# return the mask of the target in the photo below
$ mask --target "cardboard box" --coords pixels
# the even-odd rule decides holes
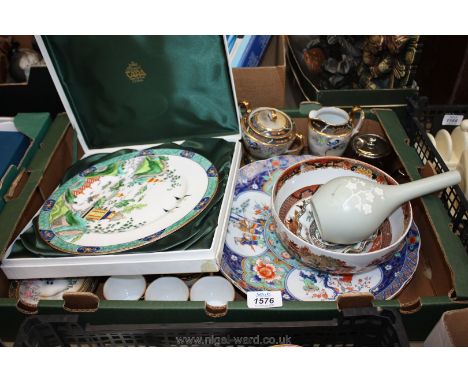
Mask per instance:
[[[156,252],[111,254],[107,255],[44,257],[30,257],[10,258],[12,246],[5,250],[1,266],[8,279],[146,274],[157,274],[203,272],[215,272],[219,270],[218,258],[221,254],[237,171],[241,157],[239,117],[227,55],[227,51],[221,36],[193,36],[194,44],[185,43],[185,51],[181,52],[179,47],[173,48],[172,57],[180,58],[180,54],[190,54],[193,59],[179,62],[178,73],[185,76],[188,70],[201,70],[212,65],[218,65],[220,75],[217,80],[210,77],[212,92],[207,90],[201,96],[196,92],[201,92],[204,85],[197,76],[194,83],[190,83],[194,92],[191,98],[186,98],[186,94],[172,83],[175,63],[166,63],[166,56],[158,52],[140,48],[141,44],[161,44],[165,50],[170,43],[181,43],[181,36],[169,36],[163,41],[164,36],[135,37],[123,36],[135,51],[126,51],[125,44],[108,37],[100,49],[106,50],[106,44],[122,47],[122,58],[115,56],[116,49],[110,48],[114,55],[114,61],[107,62],[109,56],[101,55],[100,66],[96,69],[103,77],[111,70],[118,76],[116,80],[133,96],[146,94],[145,101],[151,97],[162,100],[160,106],[145,102],[145,119],[151,120],[153,109],[156,116],[169,115],[172,124],[177,123],[178,112],[184,112],[184,121],[193,137],[217,137],[233,142],[233,152],[229,170],[229,175],[218,217],[218,224],[210,247],[184,250],[172,250]],[[38,42],[62,101],[77,135],[85,157],[97,153],[109,153],[125,148],[141,150],[171,140],[177,130],[162,124],[160,130],[146,124],[145,131],[139,135],[131,126],[122,128],[123,123],[112,116],[117,113],[131,113],[140,108],[127,94],[107,93],[100,98],[93,94],[89,97],[105,104],[114,114],[108,113],[106,122],[111,121],[113,131],[111,135],[101,132],[101,142],[97,144],[89,136],[93,126],[84,122],[94,118],[99,121],[101,109],[93,109],[94,104],[83,94],[83,87],[78,91],[70,88],[70,79],[64,79],[69,71],[83,74],[82,82],[75,82],[77,87],[94,75],[94,61],[88,65],[89,72],[83,73],[81,61],[69,66],[68,58],[62,58],[62,49],[68,49],[75,40],[67,41],[61,46],[60,37],[53,37],[46,40],[39,38]],[[149,81],[155,87],[161,81],[161,89],[154,88],[154,94],[141,92],[141,86],[148,92],[148,86],[128,75],[128,68],[138,64],[124,60],[148,59],[148,54],[153,55],[145,67]],[[198,114],[202,102],[208,102],[232,113],[225,112],[224,119],[215,121],[206,120],[206,113]],[[206,63],[192,51],[193,45],[198,43],[210,51],[206,56],[215,61]],[[113,74],[103,80],[111,87],[115,86]],[[115,97],[124,105],[120,108],[114,107],[111,97]],[[60,182],[58,177],[51,190],[48,186],[47,197]],[[140,138],[137,144],[125,141],[132,138]],[[94,37],[88,38],[90,45],[98,43]],[[198,124],[192,125],[185,121],[191,118]],[[167,94],[163,91],[172,91],[176,88],[177,94]],[[67,124],[65,117],[60,118],[61,124]],[[191,137],[178,135],[179,140]],[[84,92],[93,91],[85,86]],[[77,103],[87,110],[77,108]],[[24,229],[32,227],[31,221]],[[216,91],[218,99],[212,99]],[[79,49],[72,53],[82,54]],[[55,166],[54,161],[50,161],[50,166]],[[165,76],[162,70],[169,70]],[[160,112],[161,108],[169,112]],[[189,110],[191,104],[194,108]]]
[[[425,347],[468,347],[468,308],[463,309],[446,311],[431,332],[424,343]]]
[[[232,68],[237,98],[239,101],[244,100],[248,100],[253,108],[266,106],[278,108],[285,108],[286,86],[286,63],[285,40],[284,36],[273,36],[261,62],[258,67],[238,68]]]

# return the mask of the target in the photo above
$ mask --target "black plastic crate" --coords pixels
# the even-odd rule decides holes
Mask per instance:
[[[463,115],[468,119],[468,105],[428,105],[428,101],[427,97],[419,97],[421,98],[409,99],[408,106],[409,122],[404,124],[407,133],[410,139],[410,143],[416,150],[424,164],[429,161],[434,164],[435,169],[438,174],[449,170],[445,163],[427,136],[428,132],[434,135],[442,128],[446,129],[451,133],[456,126],[443,126],[442,121],[445,114],[452,114]],[[447,210],[452,223],[452,231],[459,236],[462,243],[466,250],[468,250],[468,204],[463,192],[458,185],[446,188],[441,194],[441,199],[444,205]]]
[[[408,340],[398,311],[373,308],[345,309],[338,318],[326,321],[262,322],[210,322],[177,324],[93,325],[81,322],[78,315],[42,315],[28,317],[22,324],[17,335],[15,346],[83,346],[88,347],[109,346],[245,346],[299,345],[304,346],[408,346]]]

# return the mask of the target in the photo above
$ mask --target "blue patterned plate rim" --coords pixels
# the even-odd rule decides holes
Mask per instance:
[[[55,190],[43,205],[38,217],[38,229],[40,237],[50,246],[65,254],[94,255],[113,253],[141,247],[169,235],[187,224],[199,215],[209,204],[216,193],[218,186],[218,173],[215,167],[208,159],[192,151],[177,149],[162,149],[154,148],[123,154],[96,164],[74,176]],[[107,236],[113,234],[115,243],[101,244],[96,238]],[[161,217],[166,220],[159,224],[155,209],[156,205]],[[187,161],[191,161],[190,173],[185,174],[188,180],[181,176],[187,171]],[[203,182],[193,186],[198,176],[203,177]],[[78,243],[84,237],[93,244]],[[118,235],[125,235],[123,243]]]

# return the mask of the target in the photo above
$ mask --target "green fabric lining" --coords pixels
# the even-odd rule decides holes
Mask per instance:
[[[176,141],[185,139],[231,135],[240,133],[224,43],[221,36],[44,36],[44,41],[68,101],[86,142],[90,148],[101,148]]]

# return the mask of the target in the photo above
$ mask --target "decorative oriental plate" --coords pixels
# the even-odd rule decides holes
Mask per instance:
[[[306,267],[290,256],[276,236],[274,224],[270,211],[271,189],[274,182],[284,169],[297,162],[310,158],[310,156],[282,156],[252,163],[240,169],[235,191],[221,264],[221,271],[243,292],[260,290],[281,291],[284,300],[317,301],[335,300],[340,294],[351,292],[369,292],[374,294],[377,299],[390,299],[400,292],[412,277],[417,267],[419,257],[420,239],[418,230],[414,222],[409,232],[404,247],[389,260],[370,271],[352,275],[333,275]]]
[[[64,252],[76,254],[98,254],[113,253],[139,247],[155,241],[176,231],[196,217],[205,209],[216,192],[218,184],[218,174],[213,164],[204,157],[193,152],[176,149],[159,149],[155,148],[126,154],[101,162],[74,176],[56,190],[44,204],[39,215],[38,228],[41,237],[52,247]]]

